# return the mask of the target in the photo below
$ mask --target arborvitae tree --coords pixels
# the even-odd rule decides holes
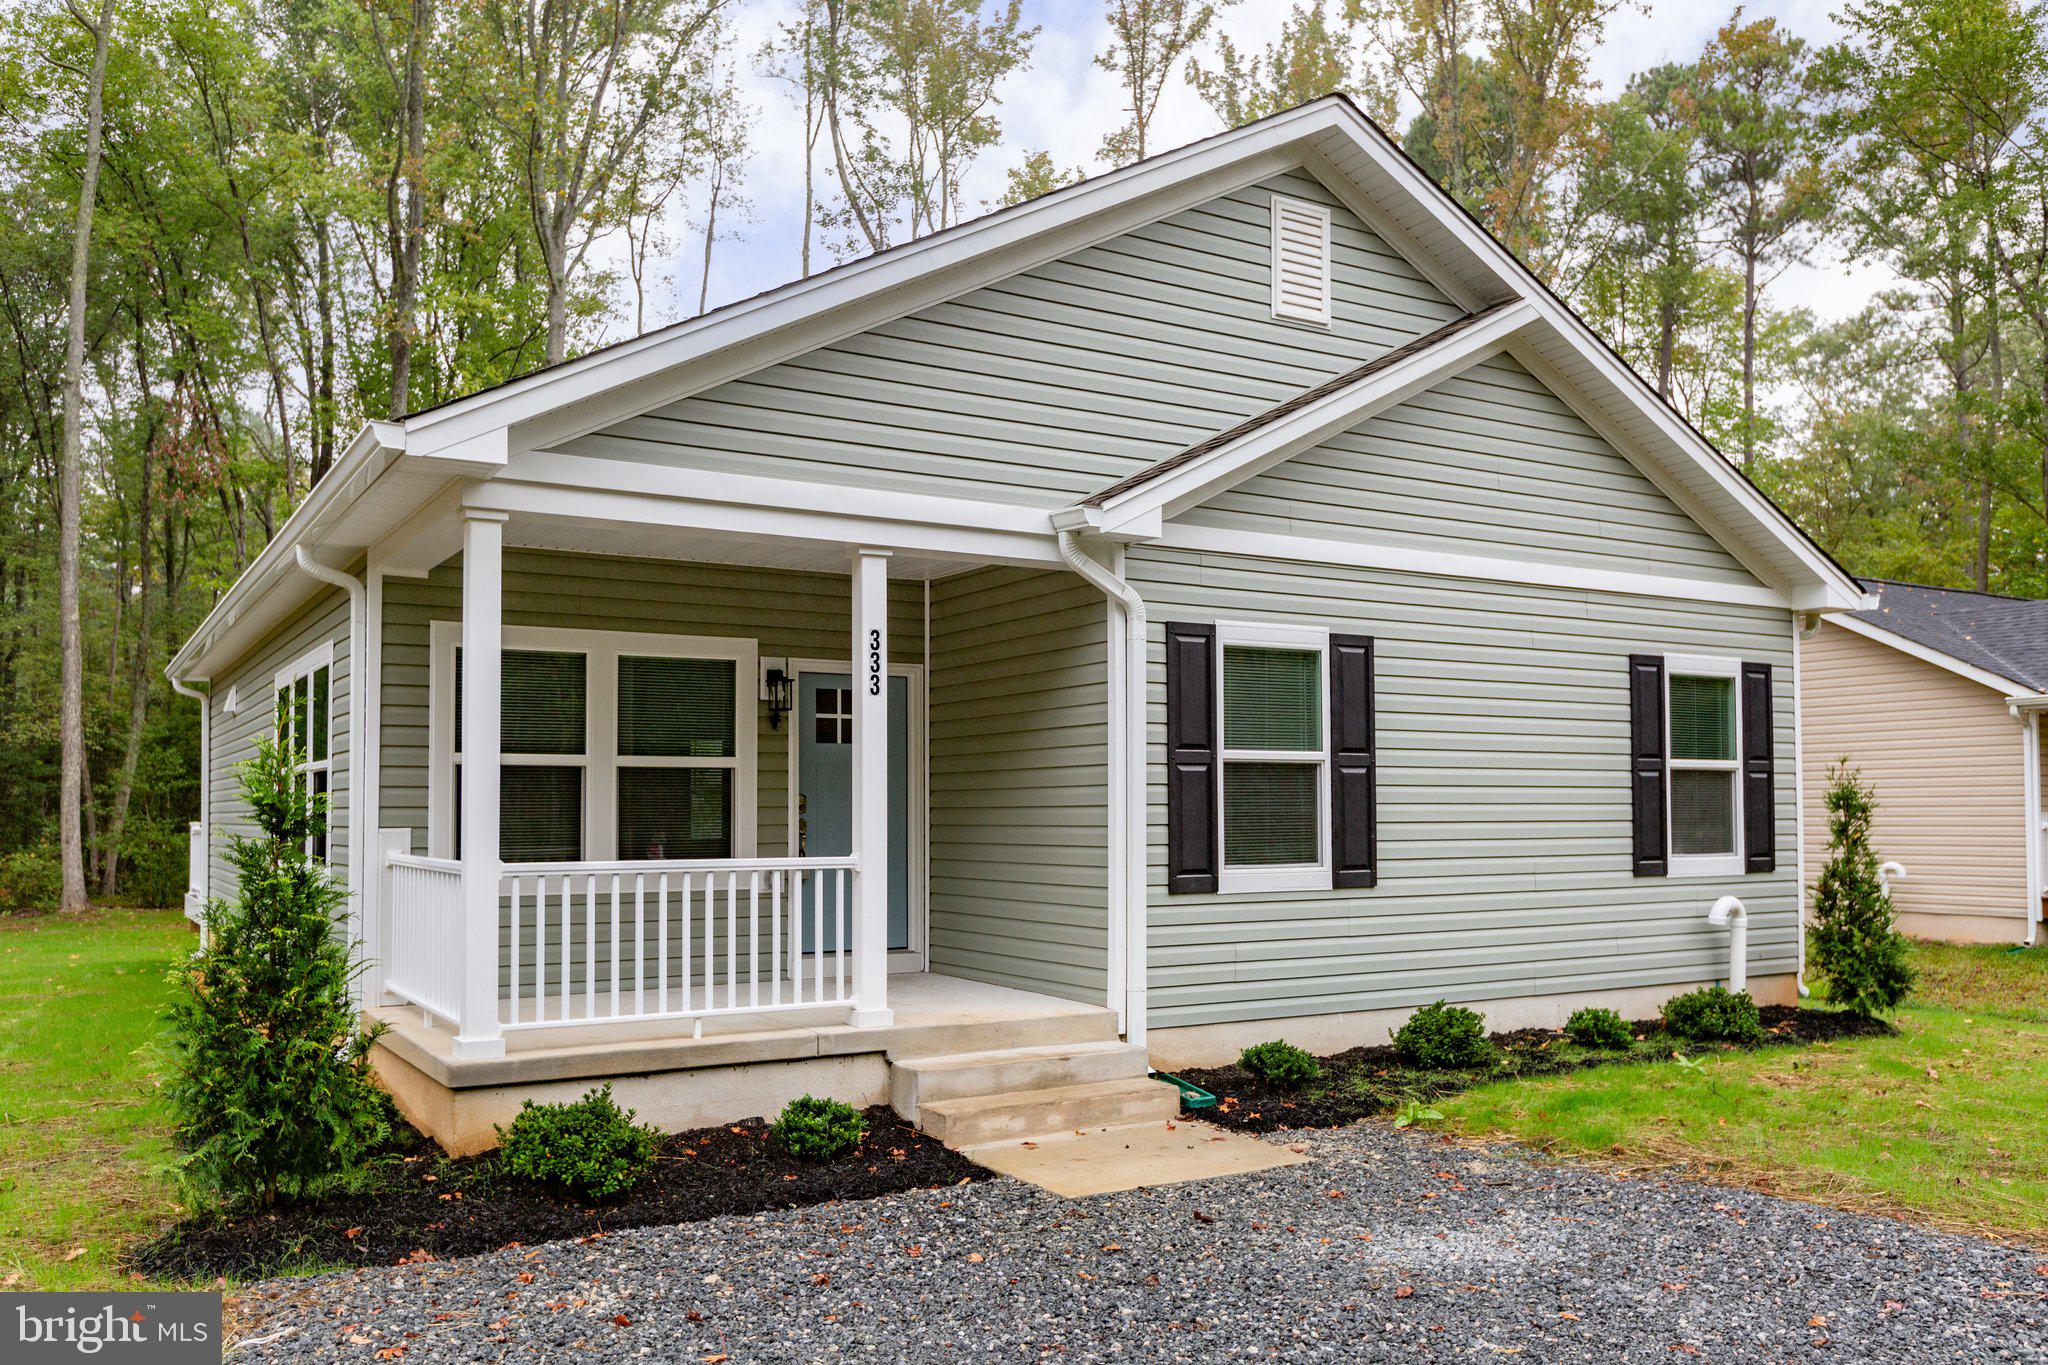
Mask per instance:
[[[1829,856],[1814,890],[1815,922],[1812,932],[1813,965],[1825,980],[1825,994],[1831,1002],[1861,1014],[1873,1015],[1892,1012],[1909,992],[1914,977],[1907,961],[1907,941],[1896,929],[1893,907],[1879,871],[1879,860],[1869,841],[1877,802],[1873,789],[1842,761],[1830,768],[1826,798],[1830,833]]]
[[[266,738],[241,772],[242,789],[261,837],[230,837],[228,856],[240,879],[237,904],[215,901],[206,908],[207,946],[172,977],[176,992],[168,1013],[176,1072],[168,1088],[185,1170],[198,1187],[222,1196],[274,1202],[279,1192],[304,1193],[356,1167],[388,1134],[387,1105],[370,1080],[367,1055],[375,1034],[361,1030],[348,986],[357,968],[338,921],[348,893],[324,862],[307,851],[326,826],[326,797],[308,793],[294,748]]]

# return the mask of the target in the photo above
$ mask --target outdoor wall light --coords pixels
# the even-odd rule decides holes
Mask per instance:
[[[793,708],[793,678],[783,667],[769,666],[764,670],[762,678],[762,699],[767,705],[771,729],[779,729],[782,718]]]

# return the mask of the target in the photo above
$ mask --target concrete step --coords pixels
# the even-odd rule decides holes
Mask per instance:
[[[1145,1076],[1149,1066],[1145,1047],[1113,1040],[1006,1048],[994,1050],[895,1059],[891,1065],[891,1098],[896,1111],[907,1118],[915,1119],[920,1105],[933,1101]]]
[[[1179,1114],[1179,1095],[1176,1087],[1145,1077],[1130,1077],[1019,1091],[929,1101],[919,1106],[916,1121],[921,1129],[951,1148],[966,1148],[1011,1139],[1038,1137],[1077,1130],[1167,1120]]]

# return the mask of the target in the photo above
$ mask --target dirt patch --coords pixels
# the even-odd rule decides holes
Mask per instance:
[[[855,1199],[988,1178],[992,1174],[916,1131],[887,1107],[866,1110],[868,1135],[854,1152],[830,1162],[806,1162],[787,1157],[767,1141],[767,1125],[759,1120],[666,1136],[653,1173],[637,1188],[604,1203],[586,1204],[505,1174],[494,1154],[449,1160],[423,1148],[381,1161],[360,1192],[332,1194],[275,1208],[188,1219],[134,1249],[132,1267],[155,1277],[206,1280],[222,1275],[249,1278],[306,1268],[376,1266],[470,1255],[516,1245],[580,1238],[631,1227],[669,1224]]]
[[[1837,1011],[1765,1005],[1760,1012],[1766,1036],[1751,1045],[1682,1043],[1664,1032],[1660,1021],[1641,1021],[1630,1025],[1636,1040],[1628,1051],[1598,1051],[1577,1047],[1561,1030],[1525,1029],[1491,1035],[1497,1054],[1489,1066],[1467,1070],[1434,1070],[1416,1067],[1402,1060],[1391,1046],[1358,1048],[1321,1058],[1322,1078],[1295,1092],[1270,1087],[1235,1065],[1183,1071],[1181,1077],[1219,1097],[1216,1107],[1192,1112],[1191,1116],[1241,1131],[1260,1133],[1292,1128],[1333,1127],[1397,1110],[1410,1101],[1425,1102],[1498,1080],[1529,1078],[1615,1064],[1667,1059],[1675,1050],[1690,1055],[1808,1045],[1854,1038],[1891,1035],[1896,1031],[1881,1021]]]

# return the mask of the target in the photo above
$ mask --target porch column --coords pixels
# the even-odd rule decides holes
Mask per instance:
[[[503,1056],[504,1047],[498,1019],[498,900],[501,869],[499,839],[502,629],[502,564],[503,512],[467,508],[463,509],[461,846],[463,870],[463,916],[458,1029],[453,1049],[458,1057]]]
[[[856,1000],[847,1017],[853,1026],[885,1026],[893,1020],[887,1004],[889,883],[888,702],[889,661],[887,605],[888,551],[863,547],[854,553],[851,566],[853,734],[851,812],[851,849],[858,861],[852,910],[853,988]]]

